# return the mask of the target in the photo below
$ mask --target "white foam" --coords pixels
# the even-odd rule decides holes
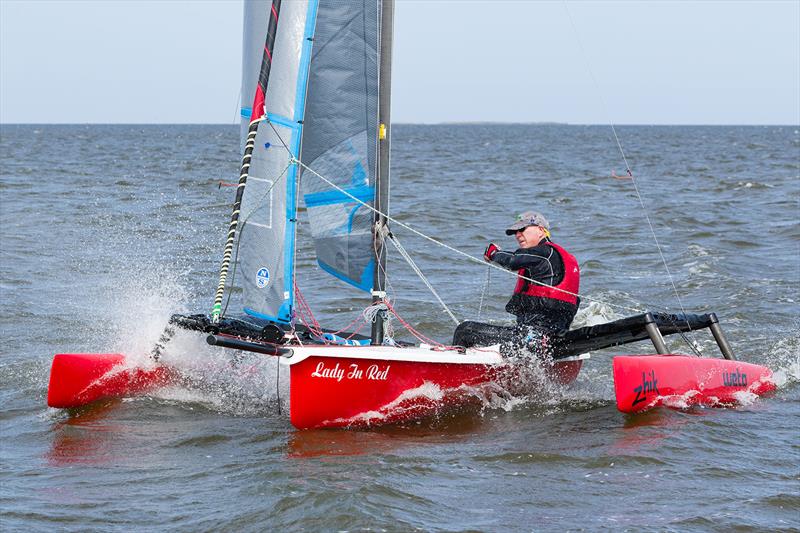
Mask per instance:
[[[353,417],[345,419],[341,418],[333,420],[332,423],[337,424],[378,424],[390,417],[400,415],[405,411],[417,409],[418,401],[422,399],[437,403],[443,400],[445,393],[439,386],[430,382],[426,381],[418,387],[404,391],[396,399],[382,407],[380,411],[367,411]]]
[[[622,318],[622,316],[618,314],[608,305],[592,301],[586,306],[581,306],[572,324],[573,329],[581,327],[596,325]]]
[[[800,336],[795,335],[777,341],[774,345],[770,347],[766,363],[765,363],[773,372],[773,378],[776,386],[780,389],[793,385],[800,382]]]
[[[167,325],[169,318],[173,313],[186,312],[185,303],[189,293],[178,281],[175,273],[157,271],[143,267],[143,271],[137,275],[120,274],[120,280],[115,286],[108,289],[105,309],[112,334],[110,338],[111,350],[125,354],[132,364],[147,366],[152,364],[150,353]]]
[[[248,415],[274,411],[278,397],[288,403],[288,371],[282,371],[280,383],[276,383],[278,369],[277,360],[268,356],[238,353],[232,350],[213,348],[206,344],[204,334],[176,329],[173,337],[166,343],[159,362],[177,371],[180,380],[170,386],[152,392],[150,396],[164,400],[186,403],[187,407],[199,403],[210,409],[237,415]],[[105,335],[105,342],[93,351],[119,352],[126,355],[126,364],[116,372],[137,368],[149,369],[158,364],[151,356],[152,350],[165,330],[172,313],[187,313],[189,293],[178,281],[179,274],[160,272],[142,267],[141,271],[129,276],[120,273],[118,284],[107,291],[104,310],[106,320],[102,325],[101,335]]]
[[[733,393],[734,398],[738,405],[744,406],[751,405],[757,401],[759,397],[758,395],[746,390],[744,391],[738,391]]]
[[[706,249],[699,245],[695,244],[691,244],[687,246],[687,250],[694,256],[699,257],[704,257],[709,255],[709,253]]]

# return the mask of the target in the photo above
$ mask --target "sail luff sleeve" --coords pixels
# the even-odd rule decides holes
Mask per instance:
[[[233,250],[240,213],[242,200],[249,172],[250,165],[259,123],[265,115],[265,97],[268,85],[281,2],[281,0],[273,0],[258,82],[252,108],[251,120],[242,160],[238,184],[221,265],[219,281],[211,314],[212,320],[217,322],[221,314],[222,302]]]
[[[251,127],[259,119],[264,117],[266,111],[264,106],[266,93],[272,62],[272,57],[277,29],[278,17],[280,9],[281,0],[273,0],[271,7],[270,19],[264,49],[257,88],[252,108],[251,123]]]

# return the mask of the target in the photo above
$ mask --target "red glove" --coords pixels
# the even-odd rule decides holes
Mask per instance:
[[[489,243],[484,253],[484,258],[485,260],[490,262],[492,261],[494,256],[500,249],[493,243]]]

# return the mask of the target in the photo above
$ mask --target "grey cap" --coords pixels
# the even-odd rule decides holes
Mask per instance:
[[[525,228],[529,226],[539,226],[549,231],[550,227],[548,220],[539,212],[531,211],[527,211],[517,216],[516,222],[506,229],[506,235],[512,235],[517,231]]]

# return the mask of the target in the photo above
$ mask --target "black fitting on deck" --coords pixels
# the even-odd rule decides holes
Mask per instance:
[[[292,357],[293,353],[291,349],[278,346],[271,344],[247,341],[235,338],[221,336],[212,334],[207,337],[207,343],[211,345],[251,352],[274,356]]]

